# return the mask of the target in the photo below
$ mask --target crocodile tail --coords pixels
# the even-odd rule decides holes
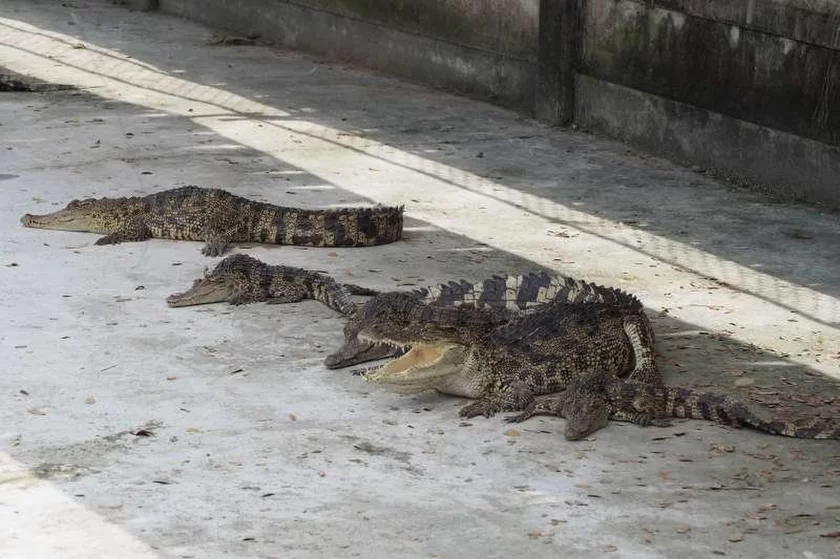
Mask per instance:
[[[582,280],[578,280],[571,278],[567,278],[565,284],[561,289],[566,301],[573,303],[600,303],[625,308],[632,311],[641,311],[643,306],[639,300],[633,295],[617,288],[609,287],[604,286]]]
[[[320,276],[313,280],[312,287],[312,295],[314,299],[322,303],[344,315],[352,315],[356,310],[355,302],[350,298],[350,292],[343,286],[330,277],[318,274]]]
[[[641,303],[636,297],[618,289],[599,285],[582,280],[560,275],[551,275],[542,272],[504,278],[494,277],[495,282],[506,282],[503,286],[494,285],[495,292],[503,294],[496,296],[506,303],[497,306],[525,310],[547,303],[555,302],[576,304],[595,303],[623,307],[634,311],[642,309]],[[485,292],[490,290],[485,281]]]
[[[524,275],[493,276],[482,281],[472,282],[461,280],[418,289],[411,292],[427,304],[438,306],[465,306],[477,308],[486,308],[522,310],[553,300],[554,294],[550,289],[553,280],[556,283],[566,278],[550,276],[543,272],[536,273],[532,272]]]
[[[268,205],[264,203],[254,223],[270,225],[263,227],[264,231],[254,235],[256,240],[278,244],[309,246],[361,247],[379,245],[395,242],[402,238],[404,206],[381,206],[361,208],[349,207],[320,210],[312,210]]]
[[[602,286],[589,282],[560,275],[550,275],[545,272],[531,272],[520,275],[494,276],[478,282],[456,281],[416,289],[408,293],[427,304],[437,306],[457,306],[462,305],[479,308],[505,309],[527,311],[552,302],[583,303],[602,303],[624,307],[634,311],[642,309],[641,303],[636,297],[618,289]]]
[[[740,427],[747,426],[776,435],[808,439],[840,439],[840,428],[818,417],[792,421],[764,416],[742,401],[731,397],[711,392],[700,391],[682,387],[665,387],[666,415],[674,417],[711,420],[718,423]]]
[[[353,208],[348,209],[348,219],[356,218],[355,228],[356,238],[348,238],[343,244],[353,246],[370,246],[386,244],[398,241],[402,238],[404,219],[404,205],[398,206],[377,206],[360,210]],[[336,229],[335,236],[337,242],[339,239],[339,233]]]

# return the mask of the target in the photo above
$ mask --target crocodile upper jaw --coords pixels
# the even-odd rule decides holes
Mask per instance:
[[[167,299],[167,304],[171,307],[181,307],[199,305],[227,301],[232,293],[232,289],[222,282],[211,282],[204,280],[199,280],[192,288],[185,292],[171,295]]]
[[[467,348],[458,344],[444,343],[431,344],[427,343],[414,344],[400,357],[378,367],[371,368],[364,375],[365,380],[373,382],[396,385],[409,390],[421,390],[433,388],[440,384],[445,384],[445,378],[454,375],[460,375],[466,362]]]
[[[20,220],[23,225],[30,228],[49,229],[84,232],[97,232],[91,224],[81,216],[71,213],[66,210],[60,210],[53,213],[40,215],[32,214],[26,214],[22,216]]]
[[[336,352],[327,356],[324,362],[327,368],[332,369],[342,368],[370,361],[399,356],[402,351],[398,348],[385,344],[380,344],[372,342],[359,340],[357,337],[348,341]]]

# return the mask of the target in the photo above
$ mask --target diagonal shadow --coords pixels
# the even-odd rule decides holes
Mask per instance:
[[[829,325],[836,324],[822,317],[838,317],[837,299],[803,289],[799,291],[786,286],[787,292],[765,295],[761,286],[751,290],[742,286],[750,281],[742,272],[752,273],[754,281],[774,281],[773,276],[753,273],[748,269],[723,262],[707,252],[671,242],[661,232],[656,235],[637,228],[625,227],[607,234],[603,229],[614,228],[614,223],[600,215],[622,211],[624,216],[642,212],[651,201],[638,202],[635,208],[623,209],[607,206],[586,212],[573,207],[593,206],[593,202],[572,198],[577,189],[549,188],[556,185],[546,178],[547,173],[509,167],[515,162],[522,163],[522,149],[537,152],[546,148],[545,141],[582,149],[592,139],[580,134],[559,134],[520,120],[513,121],[513,129],[499,130],[485,122],[459,133],[459,124],[468,129],[463,119],[456,121],[453,115],[460,108],[458,103],[444,115],[430,118],[424,110],[409,110],[413,103],[404,101],[397,111],[380,112],[376,103],[366,106],[364,118],[334,117],[331,103],[310,95],[308,89],[286,88],[282,93],[286,103],[276,102],[276,106],[263,105],[281,94],[271,88],[254,93],[258,80],[248,86],[244,94],[223,92],[206,85],[189,86],[189,72],[177,79],[183,89],[203,92],[189,95],[159,87],[147,87],[140,76],[132,80],[120,77],[119,58],[111,57],[113,75],[96,71],[96,64],[85,66],[51,58],[54,63],[83,75],[99,76],[141,90],[210,106],[220,110],[208,113],[197,112],[201,118],[220,118],[224,120],[256,120],[260,125],[324,142],[336,148],[360,154],[464,190],[480,193],[483,197],[501,202],[510,209],[518,209],[547,219],[550,223],[575,229],[668,264],[705,270],[715,265],[724,271],[723,276],[735,274],[736,278],[729,286]],[[699,358],[693,373],[716,386],[725,388],[727,377],[720,378],[721,370],[745,372],[742,353],[759,357],[746,364],[770,383],[781,382],[790,371],[801,367],[778,355],[766,354],[751,344],[741,344],[733,339],[734,331],[709,332],[698,326],[672,318],[664,311],[659,320],[667,334],[663,340],[675,340],[673,344],[662,342],[668,347],[685,352],[695,349],[707,355],[716,354],[715,363]],[[422,149],[423,142],[415,142],[413,153],[397,151],[379,141],[401,139],[405,141],[418,131],[431,126],[441,133],[453,132],[440,141],[433,137],[428,145],[478,144],[489,151],[493,145],[500,145],[512,155],[500,154],[497,165],[507,169],[507,173],[494,175],[484,167],[475,163],[477,158],[435,150]],[[611,151],[612,143],[591,152],[602,161],[592,169],[578,167],[564,174],[581,177],[591,174],[584,182],[604,184],[605,177],[618,169],[619,158]],[[335,182],[288,161],[273,158],[272,170],[295,174],[297,186],[315,185],[342,188]],[[801,310],[801,300],[795,298],[791,304],[780,301],[791,294],[819,297],[823,315],[815,316]],[[512,268],[495,272],[518,272],[538,268],[554,271],[536,261],[508,254]],[[47,59],[30,41],[25,48],[0,35],[0,43],[11,49]],[[133,71],[153,72],[152,82],[169,74],[158,70],[160,62],[152,58],[154,63],[131,64]],[[807,385],[819,384],[818,390],[830,390],[835,384],[807,373]],[[655,176],[661,182],[661,170],[654,161],[652,174],[642,165],[642,176],[634,176],[635,181]],[[282,119],[294,113],[306,117],[284,124],[263,117],[266,113],[277,115]],[[184,121],[183,128],[195,127],[197,113],[191,109],[189,115],[170,116]],[[265,153],[243,143],[243,159]],[[423,227],[416,227],[417,231],[407,235],[408,241],[424,239]],[[7,30],[29,33],[23,26],[0,22]],[[468,237],[459,236],[460,241],[450,248],[475,245]],[[719,363],[720,352],[739,357],[730,363]],[[682,378],[681,367],[665,370],[670,378]],[[524,186],[512,180],[515,176],[527,175],[530,179]],[[237,100],[232,106],[212,100],[221,97]],[[700,279],[719,284],[722,280],[700,273]],[[241,111],[235,107],[241,104],[266,110]],[[97,55],[110,47],[106,41],[94,50]],[[699,191],[687,202],[702,201],[703,194]],[[682,357],[672,358],[665,355],[664,362],[679,363]],[[54,40],[53,34],[39,33],[41,40]],[[719,344],[734,344],[738,349],[720,349]],[[794,206],[787,209],[795,214],[807,210]],[[831,283],[825,291],[833,294],[838,287]],[[249,100],[245,93],[260,97],[260,102]],[[101,98],[101,94],[88,91],[85,95]],[[340,127],[332,129],[319,121],[332,125],[341,123]],[[508,119],[510,113],[494,111]],[[207,128],[206,133],[219,134],[212,128]],[[60,40],[66,47],[73,41]],[[688,375],[685,380],[692,383],[692,376]],[[734,223],[733,228],[741,227],[742,223]],[[811,282],[810,289],[821,283]],[[368,87],[365,82],[355,87]],[[535,139],[544,142],[532,145]],[[135,57],[143,53],[131,52]],[[680,172],[667,169],[671,174]],[[822,263],[827,266],[838,263]]]
[[[665,168],[660,174],[642,168],[640,174],[622,171],[623,162],[606,143],[592,150],[589,136],[560,134],[512,119],[508,113],[487,109],[505,122],[504,131],[491,122],[478,121],[456,114],[470,103],[452,99],[455,109],[443,108],[441,114],[430,116],[428,109],[413,107],[412,96],[423,101],[423,90],[397,89],[405,97],[394,112],[378,107],[376,97],[362,110],[340,110],[308,89],[290,89],[281,93],[264,90],[262,101],[284,105],[284,96],[308,122],[289,122],[288,126],[272,126],[272,130],[323,140],[338,151],[350,151],[453,186],[454,190],[480,193],[480,199],[500,202],[504,212],[487,218],[503,220],[520,211],[564,226],[557,237],[574,243],[579,230],[633,252],[650,255],[663,262],[691,263],[701,272],[718,265],[727,281],[729,274],[742,273],[732,284],[747,293],[742,284],[752,281],[773,282],[778,274],[793,285],[754,285],[751,289],[772,304],[804,309],[825,323],[832,324],[832,306],[824,312],[808,307],[804,298],[823,296],[817,301],[830,303],[836,294],[836,285],[819,279],[824,270],[832,270],[832,262],[815,262],[815,269],[803,271],[798,280],[792,271],[755,273],[742,262],[743,269],[722,262],[720,251],[740,252],[730,246],[709,252],[698,238],[702,250],[691,247],[691,240],[720,226],[731,239],[754,222],[745,218],[729,223],[729,211],[721,218],[712,211],[717,203],[701,207],[709,224],[700,230],[696,224],[684,223],[686,233],[672,232],[677,225],[667,222],[641,230],[642,223],[618,226],[615,220],[659,222],[650,208],[656,202],[636,194],[627,199],[613,182],[651,178],[660,182],[685,176]],[[776,351],[739,341],[737,325],[728,330],[710,330],[673,316],[666,309],[656,312],[651,309],[657,341],[658,358],[669,382],[712,388],[733,393],[778,413],[825,413],[840,417],[840,386],[817,370]],[[365,253],[330,257],[320,251],[291,251],[273,247],[248,248],[266,260],[323,269],[341,277],[369,266],[385,272],[369,277],[375,287],[389,289],[461,277],[474,280],[490,274],[542,269],[555,273],[559,265],[546,265],[544,260],[490,246],[488,237],[466,235],[424,220],[408,219],[406,242]],[[236,143],[242,148],[235,153],[212,145],[205,151],[191,150],[194,137],[179,134],[158,147],[161,159],[155,167],[156,177],[176,176],[172,168],[183,153],[207,166],[206,177],[224,177],[242,194],[272,197],[287,186],[272,182],[266,187],[266,178],[274,172],[289,173],[302,194],[308,187],[329,188],[306,199],[315,205],[336,203],[336,196],[360,198],[358,190],[346,190],[345,184],[298,162],[302,158],[254,149],[248,138],[237,140],[197,121],[192,115],[163,112],[160,130],[194,130],[225,144]],[[253,369],[272,372],[259,382],[260,397],[272,401],[289,389],[290,377],[276,375],[277,357],[263,349],[278,335],[291,336],[292,343],[310,348],[314,340],[338,340],[341,322],[335,321],[322,328],[329,318],[301,333],[259,319],[260,307],[248,308],[237,328],[245,332],[223,351],[231,360],[251,359]],[[135,445],[129,451],[117,444],[104,444],[102,436],[87,440],[77,443],[24,444],[12,453],[30,469],[39,470],[38,466],[77,462],[80,447],[96,442],[100,451],[88,466],[121,471],[123,455],[129,455],[134,467],[154,452]],[[6,233],[14,232],[14,240],[21,243],[21,253],[33,251],[41,242],[15,229],[13,216],[25,205],[32,204],[31,195],[54,198],[85,188],[85,181],[108,163],[108,154],[84,162],[86,172],[62,185],[40,185],[39,170],[55,162],[13,169],[20,176],[5,182],[12,194],[25,181],[32,191],[14,198],[4,209],[9,219],[1,220]],[[93,285],[85,298],[98,299],[106,294],[97,288],[95,280],[103,271],[102,262],[110,262],[114,273],[151,277],[153,271],[144,266],[148,251],[166,250],[168,244],[158,241],[129,247],[139,254],[136,261],[120,260],[104,247],[87,247],[74,263],[74,272],[89,280],[80,289]],[[90,89],[82,95],[58,94],[48,98],[56,114],[75,114],[81,122],[89,122],[100,110],[96,105],[106,101],[122,114],[143,115],[147,107],[140,102],[124,102]],[[188,375],[192,355],[205,351],[199,340],[187,345],[172,345],[167,338],[184,335],[174,327],[155,334],[143,331],[135,334],[147,350],[145,359],[183,359],[178,374]],[[829,444],[804,446],[803,442],[761,438],[757,447],[770,455],[776,447],[816,453],[821,447],[827,457],[833,451]],[[567,149],[587,150],[592,168],[574,165],[568,170],[550,160]],[[84,301],[63,303],[88,314],[74,313],[82,328],[91,328],[104,321],[105,311],[86,307]],[[53,481],[64,493],[83,494],[82,487],[95,494],[99,482],[93,476],[74,482]],[[50,283],[51,277],[9,285],[9,296],[22,301],[39,285]],[[205,261],[199,258],[176,268],[164,268],[162,273],[169,282],[183,269],[183,280],[199,272]],[[55,131],[46,130],[28,140],[39,146],[51,145],[51,154],[65,148]],[[208,448],[182,451],[176,464],[181,469],[191,460],[209,458]],[[706,193],[689,193],[661,204],[666,208],[701,202]],[[152,408],[161,392],[146,394],[131,385],[131,397]],[[224,314],[232,312],[223,306],[199,315],[204,320],[237,320]],[[228,108],[210,113],[208,118],[247,120],[246,116]],[[821,219],[812,211],[786,208],[784,219],[799,215],[811,216],[810,228]],[[43,302],[34,296],[32,305],[49,305],[62,292],[50,284]],[[734,199],[759,212],[774,213],[764,206],[738,194]],[[115,190],[141,189],[148,192],[167,185],[137,184],[115,186]],[[141,539],[159,544],[154,534],[146,534],[130,523],[127,528]],[[441,137],[411,142],[418,130],[430,130]],[[197,374],[194,390],[206,390],[208,370]],[[241,444],[242,433],[235,430],[220,446]],[[243,477],[220,469],[219,479],[228,484]],[[697,277],[701,289],[719,289],[721,283]],[[126,521],[119,510],[103,509],[97,513]],[[48,347],[55,342],[46,336],[39,340],[37,330],[31,342]],[[411,153],[395,153],[391,147],[404,144],[412,146]],[[569,178],[558,193],[555,171]],[[64,378],[49,379],[57,392],[62,392]],[[164,417],[167,423],[178,424],[180,410]],[[243,95],[260,86],[256,79],[242,88]],[[155,502],[149,487],[138,502]],[[97,380],[97,367],[78,373]],[[352,384],[352,379],[329,379],[340,387]],[[805,269],[813,254],[796,257]],[[215,503],[213,493],[202,489],[208,504]],[[239,396],[235,388],[223,390],[225,397]],[[272,311],[290,314],[302,309],[295,307]],[[233,158],[236,172],[220,158]],[[398,196],[411,197],[411,189],[400,189]],[[182,100],[202,102],[201,97],[180,96]],[[827,483],[832,480],[827,472],[816,480]],[[240,543],[236,550],[247,554],[247,543]],[[679,237],[679,244],[669,243],[668,234]],[[71,350],[55,348],[63,359]],[[446,402],[448,398],[433,395],[429,400]],[[731,199],[714,191],[716,201]],[[102,338],[118,345],[123,338]],[[174,496],[178,488],[163,484],[156,488],[171,488]],[[271,119],[259,118],[260,125],[268,126]],[[14,131],[0,128],[0,134],[14,135]],[[152,46],[142,54],[153,59]],[[656,187],[660,201],[666,188]],[[619,204],[609,201],[611,194],[621,199]],[[603,256],[593,255],[593,268]],[[562,449],[554,440],[547,448]],[[340,265],[329,258],[347,258]],[[97,359],[111,359],[98,355],[91,358],[98,366]],[[590,192],[595,184],[605,192]],[[127,159],[126,166],[134,165],[137,159]],[[214,537],[209,533],[201,534],[209,541]],[[392,103],[395,94],[383,96]],[[811,239],[822,246],[824,238]],[[409,272],[423,277],[406,278]],[[80,67],[77,72],[96,73]],[[308,382],[324,384],[323,378]],[[333,133],[324,128],[337,125]],[[827,227],[830,239],[835,229]],[[639,244],[661,244],[637,248]],[[286,439],[295,434],[281,433]],[[165,505],[172,507],[170,496]],[[796,286],[808,287],[796,292]],[[199,332],[188,336],[200,338]],[[451,148],[462,145],[463,151]],[[648,161],[640,165],[657,165]]]
[[[717,203],[720,196],[705,195],[696,187],[704,187],[720,195],[720,186],[685,172],[658,169],[642,160],[633,172],[607,148],[595,149],[587,158],[599,160],[591,169],[568,169],[544,160],[546,168],[537,173],[520,166],[526,150],[548,151],[561,141],[567,151],[586,150],[587,136],[544,134],[535,147],[533,135],[519,134],[517,142],[503,142],[507,131],[489,130],[472,133],[481,137],[448,139],[431,143],[449,146],[459,144],[484,145],[475,149],[492,150],[491,142],[507,144],[493,159],[496,163],[489,169],[475,165],[474,158],[458,158],[454,165],[444,150],[429,150],[421,156],[384,149],[407,137],[386,126],[393,117],[366,110],[366,119],[373,119],[374,127],[348,125],[347,116],[337,122],[330,116],[330,102],[321,103],[307,91],[285,88],[275,104],[266,106],[278,95],[275,89],[259,90],[255,84],[235,96],[240,103],[248,93],[261,99],[260,103],[248,100],[244,103],[261,105],[268,110],[244,111],[213,101],[219,94],[186,95],[173,88],[142,86],[111,73],[107,78],[124,84],[224,109],[222,113],[200,112],[202,118],[220,117],[223,121],[258,119],[262,124],[332,144],[460,188],[471,190],[553,221],[618,244],[633,251],[681,267],[832,327],[840,324],[840,283],[832,281],[840,271],[835,247],[840,240],[840,233],[831,223],[832,215],[777,220],[769,226],[760,224],[762,218],[773,217],[773,208],[741,195],[766,215],[748,218]],[[745,228],[763,226],[773,239],[758,238],[759,244],[733,243],[733,235]],[[693,196],[682,188],[678,200],[671,192],[682,175],[689,178],[696,191]],[[306,127],[278,124],[292,115],[318,126]],[[557,171],[557,175],[568,177],[561,188],[545,188],[553,182],[547,171]],[[608,199],[618,192],[607,181],[620,185],[618,193],[630,204],[617,205]],[[88,73],[103,75],[88,68],[62,61],[66,65]],[[366,130],[364,146],[356,145],[359,128]],[[701,225],[686,218],[701,213],[707,221]],[[8,45],[39,57],[44,55],[19,45]],[[631,224],[617,233],[612,226],[616,221]],[[647,182],[668,184],[666,188],[646,188]],[[211,86],[191,86],[186,89],[212,91]],[[806,211],[796,207],[787,209],[792,215]],[[800,253],[805,248],[810,254],[805,262]],[[574,206],[592,208],[588,211],[572,210]],[[169,76],[166,72],[152,70],[154,75]],[[638,215],[644,215],[644,225],[639,225]],[[444,122],[456,122],[450,113]],[[421,124],[428,127],[429,119],[421,119]],[[232,83],[228,90],[242,87]],[[497,186],[506,187],[500,195]],[[489,174],[493,180],[480,179]],[[711,258],[711,253],[725,258]],[[178,77],[181,84],[189,81]]]

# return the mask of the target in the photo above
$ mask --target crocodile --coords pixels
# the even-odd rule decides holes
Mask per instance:
[[[362,376],[369,381],[392,385],[399,391],[411,392],[432,389],[446,394],[478,399],[459,410],[462,417],[491,416],[497,412],[528,409],[536,395],[560,391],[575,377],[590,371],[629,377],[642,382],[661,383],[662,379],[654,361],[652,330],[639,300],[620,290],[590,285],[589,290],[599,290],[598,299],[575,302],[560,299],[540,306],[529,314],[519,314],[500,308],[440,307],[426,304],[404,293],[383,293],[372,298],[359,312],[359,340],[384,344],[408,350],[402,357],[364,371]]]
[[[379,245],[394,242],[402,237],[404,206],[392,207],[377,206],[364,208],[306,209],[286,207],[250,200],[219,189],[185,186],[140,197],[105,198],[73,200],[64,209],[45,215],[24,214],[21,219],[22,225],[34,228],[104,233],[94,244],[103,245],[146,240],[152,238],[205,241],[202,254],[221,257],[230,243],[244,242],[331,247],[355,247]]]
[[[212,271],[194,282],[189,290],[169,296],[166,303],[171,307],[180,307],[227,301],[235,305],[263,301],[273,304],[298,302],[307,299],[314,299],[345,315],[353,314],[357,308],[350,295],[374,295],[378,292],[350,284],[340,284],[331,277],[317,272],[295,267],[268,264],[246,254],[235,254],[222,259]]]
[[[668,426],[670,418],[703,419],[737,427],[747,426],[776,435],[809,439],[840,439],[840,426],[827,419],[816,417],[806,417],[790,420],[760,412],[742,401],[727,395],[664,384],[653,385],[595,372],[591,372],[574,379],[561,395],[545,398],[526,407],[522,413],[506,418],[511,422],[521,422],[535,415],[555,415],[566,418],[564,437],[569,440],[581,440],[607,425],[609,419],[632,422],[639,425]]]
[[[613,289],[558,275],[553,276],[543,272],[532,272],[520,275],[494,276],[474,283],[463,280],[419,288],[404,293],[428,305],[441,306],[466,306],[478,308],[499,308],[526,314],[532,312],[543,304],[557,300],[570,302],[605,301],[613,297]],[[358,333],[361,327],[361,315],[354,315],[344,327],[344,346],[325,358],[325,365],[331,369],[341,368],[373,360],[398,356],[402,351],[390,345],[359,340]],[[646,335],[653,343],[653,332],[644,317]]]

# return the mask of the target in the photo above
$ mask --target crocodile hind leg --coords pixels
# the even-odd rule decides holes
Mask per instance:
[[[230,243],[230,237],[222,234],[212,233],[208,234],[205,234],[205,246],[202,248],[201,253],[206,256],[222,256]]]
[[[380,291],[356,285],[357,284],[344,283],[342,285],[347,292],[352,295],[367,296],[373,296],[378,295]]]
[[[269,295],[268,304],[280,304],[293,303],[302,301],[308,297],[308,294],[305,287],[297,285],[283,285],[281,292],[270,290]]]
[[[663,417],[662,408],[663,401],[656,394],[644,389],[645,387],[632,397],[628,399],[623,393],[621,389],[622,384],[616,384],[607,389],[612,407],[610,418],[617,421],[626,421],[642,426],[649,426],[666,427],[672,425],[668,418]]]
[[[201,251],[204,256],[222,256],[227,249],[227,246],[234,241],[243,239],[237,239],[239,231],[241,227],[237,219],[228,215],[226,216],[224,211],[220,211],[210,216],[207,220],[203,234],[205,245]]]
[[[624,319],[623,328],[633,348],[635,359],[635,365],[633,370],[629,375],[627,379],[650,384],[663,384],[663,379],[661,373],[658,369],[655,360],[654,342],[650,325],[645,318],[631,316]]]
[[[99,245],[118,244],[124,242],[137,242],[147,240],[152,238],[152,233],[143,221],[132,221],[113,232],[98,239],[94,244]]]
[[[656,427],[669,427],[673,425],[671,421],[665,418],[658,418],[648,413],[640,412],[632,412],[624,410],[621,410],[612,412],[610,419],[618,421],[630,422],[643,427],[651,426]]]

